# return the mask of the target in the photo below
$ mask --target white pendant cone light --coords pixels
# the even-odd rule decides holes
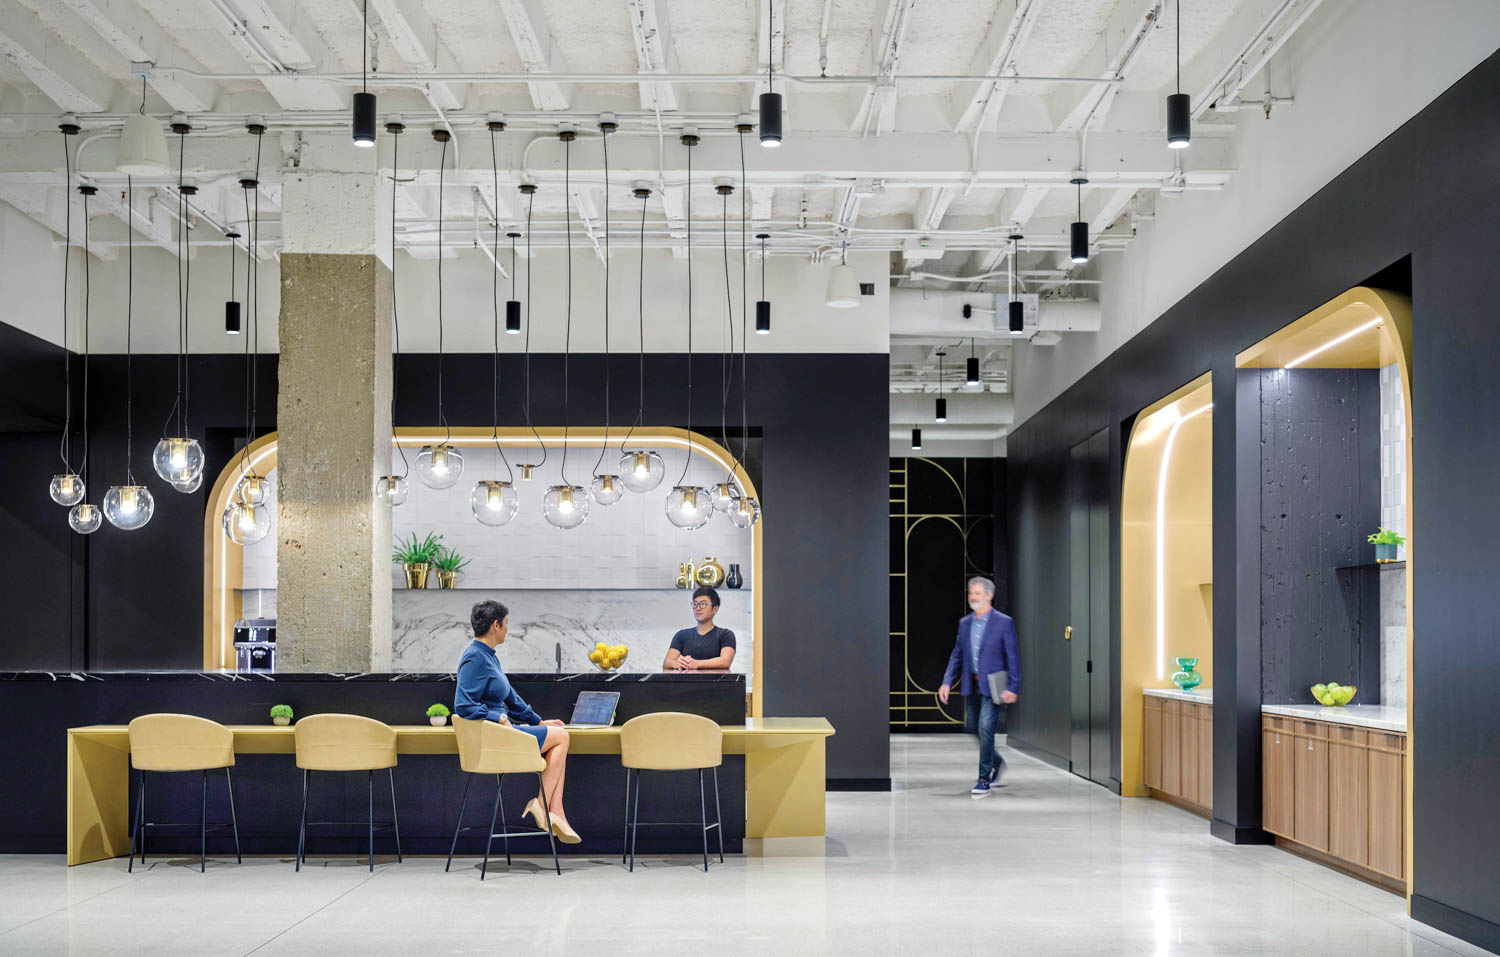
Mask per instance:
[[[846,263],[846,256],[841,256],[841,263],[834,267],[830,275],[825,300],[825,306],[835,308],[853,308],[858,306],[860,293],[858,280],[854,270]]]
[[[168,168],[168,156],[163,125],[153,117],[138,113],[128,117],[122,130],[117,153],[116,169],[119,173],[135,176],[151,176],[165,174]]]

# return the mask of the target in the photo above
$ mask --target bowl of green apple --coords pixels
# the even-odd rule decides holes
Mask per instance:
[[[1325,706],[1332,707],[1339,707],[1347,705],[1352,699],[1357,691],[1357,687],[1350,685],[1341,685],[1335,682],[1330,682],[1326,684],[1317,684],[1311,687],[1311,692],[1316,701]]]

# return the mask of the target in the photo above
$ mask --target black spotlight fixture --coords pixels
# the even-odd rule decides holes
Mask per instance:
[[[362,13],[363,25],[361,37],[362,63],[362,90],[352,95],[352,136],[355,147],[373,148],[376,141],[376,123],[377,105],[376,96],[367,90],[369,36],[368,18],[368,0],[362,0]]]
[[[225,233],[225,238],[230,240],[229,254],[230,264],[230,288],[231,298],[225,302],[225,333],[231,335],[238,335],[242,332],[241,311],[241,303],[233,299],[234,293],[236,287],[235,266],[236,253],[234,240],[241,238],[241,234],[231,229]]]
[[[765,297],[765,274],[767,255],[767,242],[770,234],[764,233],[755,235],[761,245],[761,297],[756,303],[755,332],[760,335],[768,335],[771,330],[771,304]]]
[[[980,385],[980,373],[979,360],[974,354],[974,341],[971,337],[971,354],[966,361],[966,384],[971,385]]]
[[[521,304],[518,299],[514,298],[516,294],[516,275],[518,271],[518,261],[515,241],[522,236],[517,232],[509,232],[505,235],[510,239],[512,256],[512,283],[511,298],[506,301],[505,322],[505,333],[511,335],[518,335],[521,331]]]
[[[1190,146],[1191,132],[1191,109],[1190,96],[1181,91],[1181,2],[1178,0],[1176,24],[1176,92],[1167,96],[1167,127],[1169,148],[1182,149]]]
[[[759,96],[759,140],[762,147],[771,148],[780,147],[782,140],[782,96],[774,92],[772,86],[774,57],[768,52],[767,70],[768,76],[768,90]],[[774,46],[769,40],[774,29],[774,0],[767,1],[768,24],[768,51]]]
[[[1024,332],[1024,304],[1016,298],[1018,241],[1023,237],[1019,234],[1013,234],[1009,237],[1011,245],[1009,261],[1009,301],[1008,305],[1009,333],[1014,336],[1021,336]]]
[[[912,428],[911,448],[914,450],[922,450],[921,429],[917,427]]]
[[[1089,252],[1088,224],[1083,221],[1081,206],[1081,187],[1088,183],[1088,179],[1080,174],[1069,181],[1077,188],[1077,200],[1078,220],[1071,224],[1070,233],[1071,263],[1080,264],[1088,262]]]
[[[947,405],[946,398],[943,394],[944,386],[944,376],[942,360],[946,352],[940,351],[937,354],[939,362],[939,374],[938,378],[939,388],[939,394],[935,406],[935,421],[944,424],[947,420]]]

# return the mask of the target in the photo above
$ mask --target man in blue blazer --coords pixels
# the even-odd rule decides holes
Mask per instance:
[[[986,797],[1003,772],[1006,764],[995,748],[995,737],[1002,707],[1016,701],[1020,690],[1021,672],[1018,639],[1013,620],[991,607],[996,586],[989,578],[975,577],[968,581],[968,602],[972,610],[959,624],[957,639],[938,693],[939,700],[946,705],[955,680],[960,680],[960,692],[965,696],[965,730],[979,737],[979,776],[970,793],[976,798]],[[1002,671],[1008,674],[1007,687],[1001,694],[1001,704],[995,704],[990,694],[989,675]]]

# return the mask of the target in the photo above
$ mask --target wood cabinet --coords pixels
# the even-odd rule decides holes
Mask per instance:
[[[1405,734],[1265,714],[1262,723],[1262,827],[1278,837],[1326,854],[1337,863],[1400,881],[1406,877],[1404,853],[1405,818]]]
[[[1206,812],[1212,807],[1212,705],[1146,695],[1143,704],[1142,773],[1144,785],[1158,796],[1166,796]]]

